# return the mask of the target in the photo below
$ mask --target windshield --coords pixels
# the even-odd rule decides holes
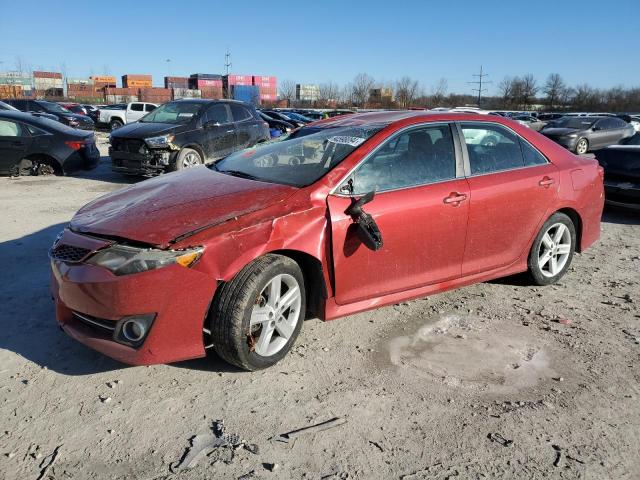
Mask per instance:
[[[564,117],[554,122],[554,127],[565,128],[580,129],[580,130],[589,128],[595,123],[596,119],[591,118],[579,117]]]
[[[370,125],[366,126],[332,127],[325,128],[311,127],[303,127],[285,140],[266,144],[237,152],[216,163],[214,168],[219,171],[242,177],[274,183],[279,183],[301,187],[314,183],[342,161],[368,139],[382,129],[385,125]]]
[[[170,102],[159,107],[152,112],[142,118],[139,122],[150,123],[184,124],[190,122],[193,117],[197,115],[202,108],[204,104],[191,102]]]
[[[47,112],[64,113],[71,113],[69,110],[55,103],[49,102],[40,102],[40,104]]]

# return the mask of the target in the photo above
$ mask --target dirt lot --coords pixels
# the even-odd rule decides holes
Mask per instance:
[[[517,278],[485,283],[329,323],[307,320],[293,353],[273,369],[255,373],[238,372],[214,357],[171,365],[127,368],[74,342],[57,328],[48,288],[47,248],[80,205],[129,183],[110,172],[107,157],[97,170],[72,177],[0,178],[0,201],[3,209],[0,248],[3,284],[0,315],[0,479],[166,478],[325,478],[329,479],[564,478],[607,479],[640,478],[640,215],[606,211],[600,243],[576,258],[569,273],[557,287],[531,288]],[[259,449],[223,446],[205,451],[194,468],[171,473],[170,466],[182,458],[193,435],[210,435],[214,421],[223,420],[232,443],[256,444]],[[334,418],[343,417],[347,423],[321,432],[301,434],[290,444],[271,440],[281,434]]]

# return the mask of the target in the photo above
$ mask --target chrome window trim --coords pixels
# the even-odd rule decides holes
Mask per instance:
[[[413,129],[428,127],[448,126],[451,130],[452,142],[454,149],[456,175],[454,178],[432,182],[413,185],[383,190],[376,190],[376,194],[384,193],[415,188],[447,182],[458,180],[464,177],[464,172],[459,172],[459,157],[460,153],[458,149],[461,148],[456,141],[456,134],[453,121],[441,121],[437,122],[428,122],[409,125],[395,132],[362,159],[344,175],[330,191],[328,195],[331,195],[346,198],[362,196],[364,194],[345,194],[338,191],[340,187],[360,166],[374,155],[388,143],[397,137]]]

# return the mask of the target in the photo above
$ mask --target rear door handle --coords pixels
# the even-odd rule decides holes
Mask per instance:
[[[448,196],[443,199],[443,203],[452,205],[453,206],[458,206],[459,204],[467,199],[467,195],[465,194],[461,194],[457,192],[453,192]]]
[[[539,181],[539,185],[543,187],[547,188],[555,182],[555,180],[547,176],[545,176]]]

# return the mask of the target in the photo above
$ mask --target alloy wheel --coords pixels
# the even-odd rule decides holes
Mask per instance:
[[[291,274],[279,274],[272,278],[258,296],[252,309],[250,321],[250,333],[255,353],[265,357],[274,355],[284,347],[292,336],[301,317],[301,291],[297,281]]]
[[[582,155],[586,153],[588,148],[588,145],[586,140],[584,139],[580,139],[576,147],[576,152],[577,154]]]
[[[571,234],[567,226],[562,223],[555,223],[548,228],[542,238],[538,255],[538,265],[542,274],[546,277],[553,277],[559,274],[564,268],[569,258],[571,251]]]
[[[188,152],[184,157],[182,161],[184,169],[185,168],[189,168],[194,167],[201,164],[200,158],[198,154],[194,152]]]

